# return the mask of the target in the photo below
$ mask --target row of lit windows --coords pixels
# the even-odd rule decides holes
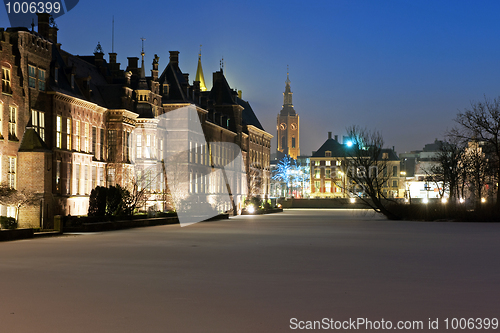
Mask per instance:
[[[55,179],[56,191],[57,193],[77,195],[86,195],[90,194],[91,190],[97,186],[105,186],[104,171],[104,166],[91,166],[87,164],[82,165],[80,164],[63,163],[61,160],[56,161]]]
[[[257,144],[262,145],[265,147],[271,148],[270,147],[270,140],[267,140],[262,137],[254,135],[250,135],[250,142],[256,143]]]

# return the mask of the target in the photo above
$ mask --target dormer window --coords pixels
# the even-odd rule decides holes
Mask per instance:
[[[331,151],[325,151],[325,157],[331,157],[331,153],[332,155]]]

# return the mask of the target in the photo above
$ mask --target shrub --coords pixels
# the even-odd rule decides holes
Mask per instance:
[[[0,216],[0,224],[3,229],[16,229],[18,224],[17,225],[17,221],[12,217]]]
[[[105,216],[106,212],[106,196],[107,188],[98,186],[92,190],[90,195],[89,202],[88,216]]]

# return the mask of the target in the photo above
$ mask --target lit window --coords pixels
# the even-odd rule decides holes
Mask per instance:
[[[332,165],[331,164],[331,161],[325,161],[325,165],[328,166]]]
[[[9,106],[9,140],[17,140],[17,123],[16,125],[17,119],[17,108],[13,106]]]
[[[89,123],[85,123],[84,126],[84,150],[85,152],[89,152],[89,136],[90,132],[89,127]]]
[[[315,192],[319,192],[320,190],[320,181],[315,181]]]
[[[325,178],[331,178],[331,171],[330,169],[326,169],[325,172]]]
[[[92,142],[91,151],[94,155],[95,157],[96,153],[97,137],[97,129],[94,125],[92,128]]]
[[[108,159],[111,161],[116,161],[116,154],[117,150],[116,149],[117,141],[117,137],[116,130],[108,130]]]
[[[102,128],[100,128],[100,153],[99,158],[102,160],[104,160],[104,129]],[[101,186],[103,186],[102,184]]]
[[[38,86],[40,91],[45,91],[45,70],[39,69],[38,72]]]
[[[107,171],[107,182],[108,186],[114,186],[115,184],[115,169],[113,168],[108,168]]]
[[[142,135],[138,134],[136,137],[137,143],[137,157],[138,159],[142,158]]]
[[[8,173],[8,182],[9,188],[14,189],[16,188],[16,166],[16,157],[8,157],[9,166]]]
[[[321,170],[317,169],[315,171],[315,178],[318,178],[316,179],[320,178],[320,176]]]
[[[11,73],[10,69],[3,67],[2,68],[2,93],[8,94],[12,94],[11,83]]]
[[[93,166],[92,169],[92,189],[96,187],[97,185],[97,166]]]
[[[72,149],[71,144],[71,118],[67,118],[66,121],[66,148],[67,150],[71,150]]]
[[[61,122],[62,122],[61,116],[57,115],[56,120],[56,146],[57,148],[61,148],[62,142],[62,131],[61,133],[62,126]]]
[[[146,135],[146,143],[145,154],[145,158],[151,158],[151,137],[150,135]]]
[[[331,191],[331,181],[325,181],[325,192],[330,193]]]
[[[39,111],[33,110],[31,110],[31,123],[33,127],[43,141],[45,141],[45,113]]]
[[[130,160],[130,132],[125,132],[124,135],[124,143],[125,141],[124,150],[124,160],[125,162],[129,162]]]
[[[315,161],[315,166],[319,166],[320,165],[320,161]]]
[[[81,192],[81,187],[80,189],[81,184],[80,177],[81,177],[80,172],[80,164],[76,164],[75,167],[75,181],[74,194],[80,194]]]
[[[59,193],[61,189],[61,162],[62,161],[58,160],[56,162],[56,191]]]
[[[83,184],[84,188],[84,192],[83,190],[82,193],[87,194],[89,194],[88,178],[89,170],[89,165],[85,165],[83,170],[84,172],[84,180]]]
[[[80,150],[80,122],[81,121],[77,120],[75,122],[74,135],[75,133],[75,150],[78,151]]]
[[[35,88],[36,86],[36,67],[31,65],[28,65],[29,83],[29,87],[31,88]]]

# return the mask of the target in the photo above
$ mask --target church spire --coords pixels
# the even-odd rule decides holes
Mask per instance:
[[[289,69],[287,65],[287,78],[285,82],[286,84],[285,88],[285,92],[283,94],[283,100],[284,98],[283,105],[283,109],[281,110],[281,114],[295,115],[295,111],[293,108],[292,97],[293,93],[291,91],[289,75]]]
[[[145,75],[145,69],[144,58],[145,54],[144,49],[144,41],[146,40],[145,38],[141,38],[142,42],[142,50],[141,52],[142,60],[140,72],[138,88],[140,90],[147,90],[148,88],[148,86]]]
[[[202,91],[206,91],[207,89],[205,83],[202,67],[201,60],[201,46],[203,45],[200,45],[200,50],[199,54],[197,70],[195,80],[200,82],[200,90]]]

